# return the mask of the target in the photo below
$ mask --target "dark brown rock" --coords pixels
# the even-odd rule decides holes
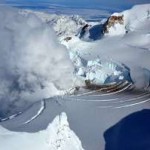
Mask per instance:
[[[114,25],[118,23],[119,24],[124,24],[124,16],[122,15],[120,16],[110,16],[104,25],[104,28],[103,33],[108,33],[109,32],[109,28],[113,27]]]

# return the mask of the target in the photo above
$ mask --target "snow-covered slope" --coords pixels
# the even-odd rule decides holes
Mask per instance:
[[[70,51],[70,57],[73,62],[73,63],[75,67],[75,74],[82,80],[88,81],[92,84],[99,85],[109,84],[116,83],[120,81],[125,81],[125,80],[130,82],[131,81],[130,74],[129,75],[130,70],[125,66],[122,64],[117,63],[110,60],[101,59],[101,57],[97,57],[97,59],[89,60],[83,59],[77,51]]]
[[[106,36],[112,36],[123,35],[132,31],[142,30],[138,28],[142,27],[144,30],[145,26],[146,28],[150,25],[145,22],[147,22],[146,19],[149,19],[150,15],[150,9],[148,4],[144,4],[146,5],[138,5],[133,7],[132,9],[128,10],[118,13],[117,12],[112,14],[108,19],[103,19],[99,22],[94,25],[93,25],[89,23],[89,27],[83,32],[85,33],[80,33],[81,35],[79,36],[83,39],[81,40],[87,41],[96,40],[101,38],[105,35]],[[140,9],[140,13],[139,11]]]
[[[40,114],[33,120],[27,124],[23,124],[30,118],[33,118],[37,113],[34,112],[37,107],[39,108],[36,103],[26,111],[17,117],[0,123],[4,127],[12,131],[18,131],[16,132],[5,131],[4,129],[0,130],[0,146],[5,150],[17,150],[21,148],[26,150],[27,148],[33,150],[35,147],[38,150],[84,150],[100,150],[98,149],[104,150],[105,142],[103,136],[104,132],[113,125],[121,119],[129,114],[142,109],[150,109],[149,101],[150,103],[150,92],[143,91],[130,90],[131,85],[127,84],[126,87],[124,84],[120,84],[120,89],[117,91],[112,91],[115,89],[113,87],[109,89],[111,92],[104,93],[99,91],[95,91],[83,93],[76,95],[60,97],[56,97],[45,100],[45,107],[44,111]],[[73,131],[69,130],[70,127]],[[44,149],[39,149],[42,147]]]
[[[105,34],[111,36],[117,35],[121,35],[132,31],[139,31],[144,30],[144,29],[149,27],[150,25],[148,22],[148,21],[150,17],[150,5],[148,4],[144,4],[146,5],[138,5],[133,7],[132,9],[124,11],[124,12],[119,13],[115,13],[110,16],[113,17],[111,16],[119,17],[117,16],[123,17],[122,19],[122,23],[117,22],[116,24],[115,20],[116,21],[114,18],[114,24],[113,24],[109,27],[108,28],[108,33]],[[110,23],[108,19],[108,24]]]
[[[129,10],[125,11],[121,13],[115,13],[116,17],[118,15],[123,15],[124,19],[124,23],[122,24],[115,24],[110,28],[108,33],[102,38],[98,40],[94,41],[82,41],[84,40],[77,38],[79,37],[73,37],[71,41],[65,42],[67,41],[62,41],[62,44],[66,45],[67,48],[73,51],[74,54],[78,53],[78,56],[84,60],[93,61],[98,60],[96,59],[103,60],[107,60],[108,64],[112,65],[112,62],[117,62],[117,64],[125,64],[127,68],[129,68],[128,76],[129,75],[131,74],[131,77],[136,85],[141,88],[150,86],[149,85],[150,73],[149,61],[150,53],[149,54],[150,48],[150,33],[149,35],[150,27],[150,19],[149,14],[150,4],[146,4],[148,5],[142,5],[136,6]],[[103,78],[103,83],[105,83],[105,78],[99,76],[99,80]],[[79,74],[83,74],[83,70],[79,69]],[[108,71],[102,69],[107,75]],[[92,75],[96,77],[96,74]],[[97,72],[97,69],[94,71]]]
[[[79,33],[81,27],[83,27],[86,23],[86,21],[79,16],[77,15],[69,15],[71,16],[64,15],[50,14],[43,12],[34,11],[28,10],[20,10],[20,14],[25,15],[25,16],[29,14],[34,14],[39,17],[42,21],[46,23],[52,27],[53,27],[53,28],[59,37],[61,37],[65,38],[69,36],[72,36],[78,34],[78,31]]]
[[[82,147],[82,145],[79,139],[74,132],[70,129],[69,124],[67,120],[67,117],[65,113],[60,114],[62,115],[56,117],[52,123],[53,124],[49,126],[48,129],[49,138],[47,139],[49,144],[49,149],[52,150],[60,150],[58,149],[63,150],[85,150]]]
[[[12,132],[0,126],[0,149],[5,150],[20,150],[20,149],[24,150],[28,149],[29,150],[34,150],[32,149],[39,150],[83,150],[82,145],[79,139],[74,132],[70,129],[69,124],[67,120],[67,117],[65,113],[63,113],[58,116],[56,116],[54,120],[49,125],[45,130],[37,132],[38,133],[32,133]]]
[[[60,42],[66,46],[69,51],[70,55],[75,67],[75,71],[76,75],[80,77],[84,80],[90,80],[100,84],[112,82],[117,79],[122,79],[129,80],[131,71],[133,76],[132,76],[134,81],[137,82],[137,76],[135,72],[139,72],[140,69],[142,78],[146,78],[146,81],[143,79],[144,85],[147,81],[147,86],[149,85],[148,72],[149,68],[145,67],[140,64],[136,64],[133,60],[138,59],[140,53],[142,52],[144,57],[144,51],[141,49],[149,50],[150,45],[149,38],[150,17],[149,4],[135,6],[131,9],[120,13],[113,13],[106,23],[101,19],[101,23],[88,23],[82,19],[78,16],[70,16],[49,14],[42,12],[35,12],[27,10],[20,12],[24,15],[31,13],[35,14],[45,22],[52,26],[59,38]],[[127,76],[126,77],[120,76],[122,71],[115,68],[129,68],[125,71]],[[134,49],[138,49],[139,52],[137,57],[130,58],[134,55],[130,54],[131,53]],[[102,34],[107,24],[107,23],[111,25],[107,29],[107,33]],[[122,55],[121,48],[124,54],[126,50],[126,55]],[[98,61],[103,63],[95,65]],[[110,66],[115,66],[113,70]],[[113,79],[108,82],[108,78]]]
[[[103,136],[105,131],[125,116],[137,111],[144,109],[150,109],[149,103],[150,101],[150,94],[148,90],[150,83],[150,25],[150,20],[149,13],[150,4],[132,7],[132,9],[118,14],[126,16],[125,23],[119,27],[117,26],[112,27],[111,31],[108,36],[94,40],[84,40],[75,35],[80,27],[73,23],[69,23],[69,28],[71,24],[73,27],[68,31],[65,26],[61,26],[61,22],[72,22],[73,18],[69,17],[65,18],[57,16],[53,22],[50,17],[49,21],[47,22],[45,14],[42,14],[40,18],[44,17],[43,22],[39,21],[35,15],[39,16],[37,12],[23,13],[23,16],[29,17],[29,24],[32,28],[36,26],[35,22],[32,22],[33,17],[36,22],[40,22],[39,26],[48,29],[50,25],[57,31],[63,34],[58,37],[61,43],[67,47],[66,51],[70,52],[70,56],[75,68],[75,73],[80,79],[92,81],[95,84],[102,84],[106,83],[110,86],[102,86],[100,89],[92,91],[85,89],[76,94],[78,95],[68,95],[41,100],[35,103],[25,111],[16,115],[9,117],[7,120],[3,119],[0,125],[12,131],[9,131],[1,127],[0,130],[0,149],[5,150],[18,150],[22,149],[51,150],[105,150],[105,144]],[[50,32],[43,32],[51,34],[49,38],[44,38],[43,42],[45,46],[53,36]],[[60,50],[55,53],[55,46],[54,48],[53,55],[58,57],[58,53],[62,54]],[[40,91],[35,89],[35,95],[34,99],[39,98],[38,92]],[[72,35],[70,40],[66,40],[62,39],[67,35]],[[7,33],[14,30],[13,26],[5,26],[9,29]],[[66,82],[67,77],[63,74],[62,83]],[[36,69],[44,62],[40,60],[40,63],[36,63]],[[49,93],[49,89],[41,96],[46,97]],[[50,68],[50,72],[54,69],[59,70],[52,62],[54,68]],[[36,54],[39,43],[32,44],[38,46],[34,49]],[[55,63],[60,65],[65,59]],[[62,76],[62,72],[58,74],[58,78]],[[56,78],[53,83],[58,83]],[[43,53],[43,48],[42,52],[38,50],[39,54]],[[117,84],[109,84],[115,81]],[[49,66],[52,63],[45,63]],[[44,69],[47,74],[47,67]],[[16,19],[20,22],[20,17]],[[60,67],[62,70],[65,65]],[[32,56],[38,56],[33,53]],[[49,45],[47,49],[51,49]],[[55,59],[50,59],[54,62]],[[37,29],[33,32],[39,31]],[[127,28],[128,33],[125,32]],[[43,81],[46,83],[47,79]],[[40,38],[42,32],[40,32]],[[30,81],[33,78],[29,78]],[[94,24],[91,28],[95,26]],[[64,47],[62,49],[64,52]]]
[[[46,23],[54,29],[60,39],[61,43],[66,45],[67,46],[65,43],[67,43],[75,39],[75,38],[84,40],[89,39],[94,40],[98,39],[102,31],[102,27],[96,23],[88,23],[89,28],[89,30],[87,31],[87,35],[83,35],[83,38],[81,38],[81,33],[83,29],[87,24],[87,22],[78,16],[67,16],[63,15],[49,14],[42,12],[36,12],[28,10],[24,10],[20,11],[20,13],[25,16],[30,14],[34,14],[38,16],[38,17],[42,19],[42,21]],[[89,80],[91,83],[96,84],[103,84],[115,82],[121,80],[129,80],[125,77],[128,73],[130,71],[126,69],[123,65],[119,65],[112,61],[108,62],[105,59],[105,61],[98,58],[95,60],[85,60],[80,57],[77,53],[72,51],[72,47],[71,49],[68,47],[71,59],[74,64],[75,68],[75,74],[80,77],[82,77],[79,79],[85,80]],[[88,33],[89,31],[89,36],[88,38]],[[125,73],[126,75],[123,74]]]

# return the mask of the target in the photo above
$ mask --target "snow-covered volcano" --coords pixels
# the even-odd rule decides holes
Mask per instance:
[[[90,30],[94,28],[96,25],[89,27],[85,30],[84,36],[80,40],[80,37],[74,36],[71,40],[67,41],[61,41],[67,48],[73,51],[73,53],[78,55],[82,59],[88,61],[92,61],[93,67],[94,69],[97,59],[101,62],[99,65],[104,64],[102,67],[103,73],[98,77],[103,80],[104,84],[108,76],[111,77],[108,71],[111,67],[109,69],[109,66],[116,66],[123,68],[128,68],[126,72],[129,76],[123,79],[128,80],[131,75],[131,79],[135,84],[139,88],[146,88],[149,86],[150,74],[149,60],[150,54],[149,55],[150,45],[150,38],[149,31],[150,29],[149,4],[147,5],[143,5],[135,6],[130,10],[125,11],[120,13],[115,13],[105,22],[100,25],[104,31],[107,25],[107,32],[96,32],[95,36],[99,35],[100,39],[94,40],[90,39],[91,35]],[[103,70],[105,67],[105,63],[102,63],[104,60],[109,64],[108,69]],[[93,74],[92,79],[96,80],[96,76],[98,69],[95,69],[95,74]],[[82,71],[82,67],[79,68],[79,74],[87,73]],[[114,67],[113,74],[118,70]],[[120,22],[119,21],[119,16],[121,17]],[[119,77],[121,75],[118,73]],[[105,77],[102,75],[105,74]],[[122,72],[121,70],[118,71]]]
[[[150,4],[136,6],[129,10],[120,13],[116,13],[111,16],[117,16],[117,21],[113,22],[107,29],[107,34],[98,29],[105,27],[109,21],[115,19],[106,19],[96,23],[88,22],[77,16],[56,15],[38,12],[24,10],[18,11],[17,10],[4,8],[0,16],[6,22],[0,23],[1,35],[5,42],[0,42],[1,52],[0,58],[1,64],[0,78],[2,82],[0,84],[1,91],[0,93],[1,101],[0,112],[1,110],[0,135],[0,149],[5,150],[18,150],[22,149],[37,150],[105,150],[105,143],[103,135],[105,131],[126,116],[134,112],[144,109],[150,109],[150,95],[149,91],[150,75],[150,15],[149,17]],[[72,91],[76,94],[60,96],[62,88],[66,92],[70,88],[79,87],[83,87],[78,91]],[[91,90],[83,88],[86,87],[82,82],[100,85],[98,89]],[[83,28],[85,31],[83,37],[80,36]],[[145,137],[149,139],[149,129]],[[30,105],[26,106],[26,99]],[[118,17],[122,16],[120,23]],[[106,140],[112,139],[105,136]],[[110,148],[107,143],[107,150]],[[133,135],[133,140],[137,139]],[[144,147],[148,147],[145,143]]]

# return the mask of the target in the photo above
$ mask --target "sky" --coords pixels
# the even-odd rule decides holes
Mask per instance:
[[[7,2],[24,3],[33,3],[31,4],[42,3],[55,4],[68,5],[72,6],[89,7],[95,7],[93,6],[97,7],[106,6],[111,7],[109,6],[116,7],[126,7],[130,6],[128,7],[135,5],[135,4],[139,4],[150,3],[150,0],[6,0]],[[2,0],[0,0],[0,1],[4,1]]]

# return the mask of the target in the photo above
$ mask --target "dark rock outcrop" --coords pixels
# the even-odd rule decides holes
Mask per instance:
[[[67,42],[71,40],[73,38],[71,37],[66,37],[64,40]]]
[[[113,27],[115,24],[122,24],[123,26],[124,22],[124,16],[122,15],[120,16],[110,16],[107,20],[103,26],[103,33],[108,33],[109,32],[109,28]]]

